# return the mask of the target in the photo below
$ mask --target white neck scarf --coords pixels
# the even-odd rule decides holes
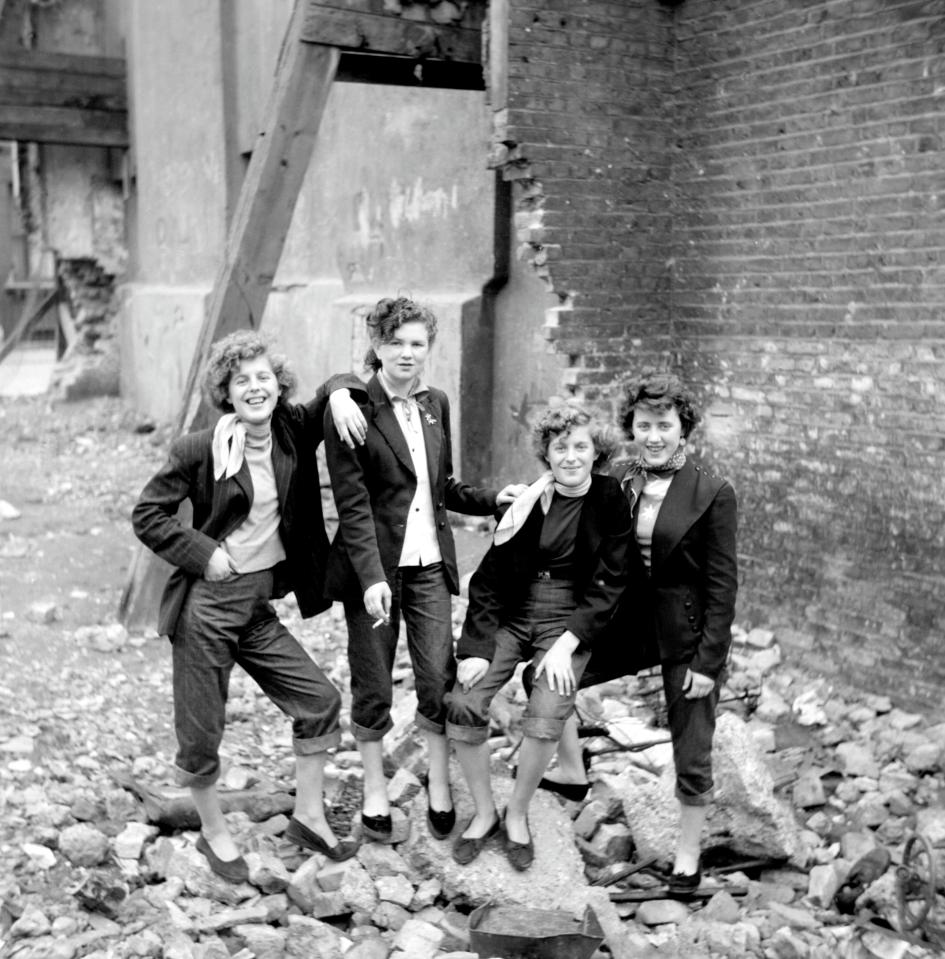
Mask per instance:
[[[223,477],[230,478],[240,470],[243,462],[246,439],[246,429],[235,413],[221,415],[214,429],[212,443],[214,478],[218,481]]]
[[[553,474],[550,470],[543,474],[512,502],[497,525],[493,539],[494,545],[501,545],[509,540],[521,529],[536,503],[540,503],[543,514],[547,514],[555,491],[566,498],[577,498],[586,495],[591,485],[592,477],[588,476],[585,482],[578,487],[567,487],[555,481]]]

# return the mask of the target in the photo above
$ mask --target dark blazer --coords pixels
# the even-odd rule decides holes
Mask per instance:
[[[387,394],[375,375],[367,382],[367,399],[362,409],[369,425],[364,445],[353,451],[339,441],[333,430],[326,430],[326,455],[340,524],[329,554],[326,577],[326,593],[334,599],[359,599],[367,588],[379,582],[391,582],[402,554],[408,511],[418,484],[410,451]],[[452,475],[449,405],[445,392],[432,388],[418,400],[425,445],[437,536],[449,590],[458,594],[459,582],[454,541],[446,510],[476,515],[490,515],[496,508],[496,491],[469,486]]]
[[[648,590],[649,622],[662,662],[685,663],[694,671],[716,679],[725,665],[730,647],[737,590],[737,557],[736,553],[737,509],[735,493],[730,484],[688,460],[675,475],[658,514],[654,528]],[[637,561],[643,565],[637,549]]]
[[[614,615],[617,603],[625,588],[632,519],[629,505],[617,481],[611,477],[594,474],[580,514],[574,563],[577,606],[568,619],[566,627],[578,637],[583,648],[593,648]],[[458,658],[477,657],[492,660],[495,634],[503,619],[521,607],[537,569],[539,542],[544,515],[536,505],[521,529],[509,541],[489,549],[470,581],[468,609],[457,651]]]
[[[228,479],[213,480],[212,428],[175,438],[166,463],[145,486],[131,516],[135,534],[151,550],[175,567],[161,599],[158,632],[171,636],[191,583],[201,577],[214,550],[248,515],[254,494],[248,465],[245,461],[238,473]],[[333,377],[319,388],[314,399],[305,405],[278,404],[272,416],[273,451],[272,460],[280,510],[280,532],[287,559],[275,569],[274,597],[294,590],[302,616],[309,617],[331,606],[322,593],[328,542],[323,520],[316,456],[317,445],[321,442],[328,397],[332,390],[347,386],[357,399],[365,387],[354,374]],[[177,516],[178,508],[187,499],[193,506],[192,526],[185,525]]]

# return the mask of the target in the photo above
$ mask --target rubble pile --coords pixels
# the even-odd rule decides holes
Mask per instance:
[[[258,764],[251,748],[229,761],[222,786],[247,801],[232,804],[228,818],[250,865],[250,882],[235,886],[215,876],[195,847],[194,821],[182,815],[185,794],[172,788],[167,756],[140,756],[129,764],[78,758],[28,727],[0,742],[3,826],[0,922],[4,955],[26,959],[154,957],[158,959],[273,959],[318,956],[358,959],[473,959],[468,913],[490,901],[580,914],[591,906],[606,934],[597,956],[774,957],[778,959],[933,955],[933,943],[888,934],[897,922],[895,868],[909,834],[920,831],[934,847],[945,838],[941,729],[875,695],[844,703],[824,681],[811,683],[780,663],[774,635],[756,630],[739,634],[716,737],[717,798],[705,832],[703,888],[692,901],[671,900],[661,891],[672,852],[675,810],[671,754],[653,676],[632,677],[581,693],[580,711],[591,761],[592,790],[580,804],[537,793],[531,819],[537,862],[523,875],[510,868],[497,840],[467,868],[452,862],[449,841],[438,842],[427,831],[422,750],[412,735],[413,700],[406,662],[397,669],[403,688],[390,744],[396,844],[363,843],[355,859],[339,864],[304,852],[282,838],[291,810],[291,760],[281,745],[266,757],[278,727],[252,683],[235,678],[230,722],[243,723],[240,739],[257,730]],[[359,764],[349,739],[330,764],[329,799],[336,831],[358,830]],[[494,712],[494,784],[500,805],[510,793],[522,693],[515,686]],[[281,611],[321,661],[335,648],[335,681],[345,683],[339,618],[328,613],[312,627],[285,602]],[[71,640],[104,663],[140,649],[118,629],[106,626],[77,629]],[[454,794],[460,825],[473,809],[457,767]]]
[[[397,720],[388,742],[396,844],[364,843],[354,859],[338,864],[304,852],[285,839],[294,781],[289,725],[248,678],[236,672],[231,685],[222,787],[232,829],[250,865],[249,883],[231,886],[214,875],[195,847],[197,823],[186,793],[173,787],[170,664],[166,640],[131,633],[112,621],[132,542],[127,518],[137,492],[163,456],[166,437],[137,430],[115,401],[103,401],[48,409],[39,402],[0,406],[5,486],[0,492],[0,562],[4,579],[0,632],[0,956],[21,959],[286,959],[341,956],[354,959],[491,959],[479,951],[470,916],[489,903],[568,916],[594,914],[604,936],[593,959],[756,957],[760,959],[896,959],[936,955],[945,942],[945,780],[942,726],[896,707],[883,696],[855,695],[783,663],[776,635],[766,629],[738,630],[715,743],[716,797],[704,834],[703,885],[689,901],[667,899],[664,887],[675,833],[672,761],[658,677],[646,673],[581,692],[579,706],[593,787],[582,802],[567,802],[540,790],[530,812],[537,860],[527,873],[516,873],[495,839],[470,866],[460,868],[427,829],[422,747],[414,736],[410,664],[397,663]],[[278,604],[279,614],[343,691],[349,687],[341,609],[304,622],[289,601]],[[501,808],[511,791],[523,702],[519,683],[493,705],[493,785]],[[361,772],[354,741],[348,736],[327,770],[330,817],[338,835],[357,830]],[[460,831],[473,808],[457,766],[452,777]],[[455,626],[463,621],[463,601],[456,600]]]

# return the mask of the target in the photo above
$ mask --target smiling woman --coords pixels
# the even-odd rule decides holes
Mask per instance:
[[[477,812],[453,847],[454,860],[465,865],[478,856],[488,839],[502,827],[508,861],[519,871],[530,867],[536,854],[528,822],[528,808],[573,709],[577,687],[594,648],[598,646],[625,587],[627,554],[631,535],[631,511],[616,479],[593,473],[608,462],[616,446],[613,430],[581,408],[562,406],[543,409],[533,427],[534,449],[549,469],[515,500],[497,525],[493,544],[470,581],[468,610],[457,652],[459,663],[456,681],[447,698],[447,731],[468,782]],[[491,789],[488,737],[490,704],[521,663],[529,660],[535,667],[523,723],[523,739],[515,786],[501,824]]]
[[[324,414],[333,387],[345,391],[332,399],[338,420],[354,431],[364,430],[361,414],[347,392],[364,390],[357,377],[347,374],[325,383],[308,405],[288,402],[297,381],[283,360],[257,332],[240,331],[224,338],[212,347],[203,385],[210,401],[222,414],[214,428],[179,437],[172,446],[167,463],[146,485],[132,514],[134,530],[143,543],[176,568],[162,597],[159,629],[171,638],[178,781],[189,787],[202,824],[197,846],[215,873],[234,882],[246,881],[249,869],[229,831],[216,790],[229,677],[234,665],[240,665],[291,720],[297,767],[297,802],[285,836],[297,845],[340,861],[354,855],[356,843],[335,837],[325,817],[321,792],[326,751],[339,743],[340,694],[277,617],[269,600],[293,590],[303,617],[325,610],[321,581],[328,544],[322,517],[315,452],[322,438]],[[184,499],[193,505],[193,526],[183,525],[177,514]]]
[[[352,691],[351,726],[361,754],[364,772],[362,827],[366,836],[381,842],[392,842],[393,826],[383,767],[383,737],[392,727],[392,672],[403,615],[418,701],[416,722],[426,739],[428,755],[428,826],[435,837],[444,838],[454,828],[455,816],[449,784],[444,697],[455,675],[450,595],[458,593],[459,582],[454,542],[447,510],[486,516],[513,493],[469,486],[452,475],[450,413],[447,395],[422,381],[425,365],[438,328],[432,311],[405,297],[380,300],[366,319],[371,345],[365,364],[374,374],[368,383],[364,415],[369,425],[363,446],[353,450],[336,438],[326,419],[326,454],[340,522],[328,561],[327,594],[344,602]]]

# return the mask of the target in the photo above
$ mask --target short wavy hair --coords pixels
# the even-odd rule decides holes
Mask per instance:
[[[678,376],[668,371],[661,371],[654,369],[644,369],[640,374],[626,383],[624,390],[624,398],[620,413],[622,430],[629,439],[633,438],[632,428],[635,409],[640,406],[659,412],[674,408],[680,417],[682,437],[688,437],[692,431],[702,418],[692,393]]]
[[[549,445],[557,437],[579,427],[587,426],[594,445],[596,454],[593,469],[600,470],[604,468],[613,456],[618,446],[618,436],[613,426],[597,413],[573,404],[553,404],[541,410],[533,422],[532,431],[533,448],[538,459],[546,464]]]
[[[286,404],[297,387],[298,380],[283,354],[273,351],[271,340],[257,331],[241,330],[227,335],[216,342],[211,347],[204,375],[204,390],[208,403],[216,409],[226,413],[232,411],[228,393],[231,378],[239,369],[241,361],[248,360],[264,355],[268,358],[280,389],[279,403]]]
[[[425,325],[430,345],[434,342],[438,327],[436,318],[432,310],[405,296],[393,298],[382,298],[366,317],[366,322],[368,333],[372,340],[385,344],[391,342],[397,330],[407,322],[420,322]],[[372,346],[365,355],[364,364],[366,369],[377,371],[382,366]]]

